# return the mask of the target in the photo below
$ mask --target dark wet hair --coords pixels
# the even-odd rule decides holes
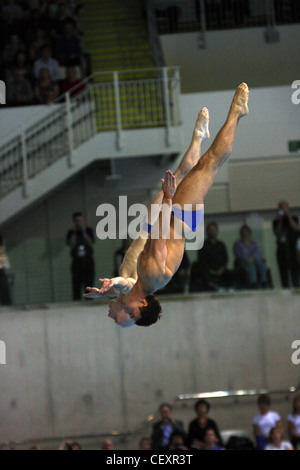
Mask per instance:
[[[169,403],[165,402],[161,404],[160,403],[159,410],[160,412],[162,408],[165,407],[169,408],[170,411],[172,411],[172,405]]]
[[[212,221],[208,223],[206,228],[207,232],[210,228],[211,227],[213,226],[218,229],[219,228],[217,222],[213,221]]]
[[[147,295],[145,299],[148,303],[148,305],[140,308],[141,318],[135,322],[137,326],[142,326],[147,327],[157,322],[157,320],[161,318],[161,316],[162,308],[160,303],[155,297],[153,294],[149,294],[151,295]]]
[[[240,235],[242,235],[242,232],[245,230],[247,230],[250,235],[252,234],[252,231],[250,227],[246,224],[244,225],[240,228]]]
[[[194,407],[196,413],[197,411],[199,406],[202,404],[206,406],[207,412],[208,413],[210,409],[210,405],[207,401],[203,399],[199,399],[195,404]]]
[[[204,437],[206,437],[206,436],[209,431],[213,431],[216,437],[218,437],[216,431],[216,429],[214,427],[210,426],[206,428],[204,432]]]
[[[262,394],[258,396],[257,402],[258,406],[260,404],[267,404],[265,405],[270,406],[271,402],[270,396],[266,394]]]
[[[84,216],[83,215],[83,213],[81,212],[74,212],[72,215],[72,219],[75,220],[75,218],[80,217]]]
[[[168,444],[169,446],[172,445],[173,442],[172,442],[175,437],[179,437],[182,438],[183,444],[185,447],[186,443],[186,434],[184,432],[177,429],[177,430],[175,429],[171,434],[169,438],[169,442]]]

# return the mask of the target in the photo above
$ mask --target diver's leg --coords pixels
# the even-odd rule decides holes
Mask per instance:
[[[212,185],[219,168],[231,154],[235,138],[237,126],[240,118],[248,113],[248,103],[249,91],[247,85],[243,83],[238,87],[234,96],[226,122],[218,134],[209,150],[203,156],[190,172],[186,176],[178,187],[173,200],[173,204],[179,204],[182,206],[185,204],[193,204],[196,209],[196,204],[203,204],[204,199]]]

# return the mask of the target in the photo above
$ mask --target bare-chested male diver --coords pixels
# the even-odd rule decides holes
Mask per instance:
[[[134,241],[126,254],[120,270],[120,277],[113,280],[104,279],[102,289],[88,288],[89,292],[86,296],[100,295],[107,292],[112,294],[112,290],[121,291],[116,299],[109,303],[109,315],[120,327],[141,326],[149,326],[157,321],[161,315],[161,306],[153,293],[165,286],[171,279],[179,267],[184,253],[185,238],[182,234],[186,235],[196,229],[186,216],[180,225],[180,234],[178,230],[178,223],[174,223],[175,218],[182,220],[182,211],[175,211],[174,207],[183,207],[187,204],[192,205],[194,211],[202,204],[213,183],[218,170],[231,154],[239,120],[249,112],[248,107],[249,90],[247,84],[243,83],[237,88],[225,123],[207,152],[199,160],[202,141],[209,136],[208,126],[209,118],[208,111],[205,107],[199,114],[191,145],[174,176],[171,171],[167,171],[162,182],[162,190],[151,204],[162,202],[164,207],[153,227],[149,226],[149,236],[147,240],[138,239]],[[151,238],[151,230],[155,228],[158,223],[159,238]]]

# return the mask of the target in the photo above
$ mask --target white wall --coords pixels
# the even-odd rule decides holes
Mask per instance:
[[[42,310],[5,310],[1,312],[1,340],[5,341],[7,350],[7,366],[0,366],[1,397],[0,408],[0,441],[71,435],[79,435],[106,432],[132,430],[148,415],[154,412],[162,401],[172,401],[178,394],[225,390],[262,388],[285,389],[299,382],[299,367],[291,363],[291,343],[300,336],[299,322],[300,296],[289,292],[271,292],[228,295],[199,295],[170,300],[161,298],[164,319],[150,328],[119,329],[107,316],[107,304],[66,304]],[[241,407],[231,407],[232,414],[228,413],[228,407],[219,412],[218,419],[221,430],[232,425],[252,430],[250,420],[256,410],[255,401],[247,412]],[[193,418],[189,412],[185,419]]]
[[[242,160],[255,158],[278,157],[292,155],[288,149],[288,141],[300,139],[300,106],[292,103],[291,98],[293,90],[289,86],[262,88],[251,88],[249,83],[250,90],[249,107],[250,111],[249,115],[240,121],[233,150],[229,163],[233,160]],[[207,107],[210,112],[210,120],[211,140],[204,143],[203,152],[207,149],[225,121],[235,89],[237,82],[231,91],[223,91],[182,94],[181,99],[181,104],[184,140],[184,148],[186,148],[190,140],[198,112],[202,107]],[[228,183],[228,163],[222,167],[217,176],[216,183]]]
[[[40,105],[31,105],[33,106],[15,107],[1,107],[0,110],[1,141],[1,145],[16,135],[20,133],[20,126],[23,124],[25,128],[29,126],[38,120],[46,116],[49,112],[53,110],[53,106],[59,106],[57,105],[50,106]]]
[[[185,33],[160,36],[164,55],[167,66],[179,65],[182,78],[182,89],[184,93],[204,91],[231,89],[237,83],[245,81],[252,87],[266,87],[291,84],[295,80],[300,78],[300,51],[298,46],[300,41],[300,25],[276,26],[280,34],[280,42],[273,44],[266,43],[264,39],[265,28],[248,28],[236,30],[207,31],[207,46],[205,50],[198,47],[198,33]]]
[[[293,91],[290,85],[275,87],[257,88],[248,81],[250,89],[250,99],[249,103],[250,113],[240,124],[231,160],[255,158],[275,157],[289,155],[288,146],[288,141],[299,139],[300,131],[300,105],[293,104],[291,99]],[[182,94],[180,99],[181,107],[182,135],[182,147],[183,153],[178,157],[179,161],[190,142],[197,116],[201,108],[205,106],[209,108],[210,114],[210,120],[211,140],[206,142],[203,147],[203,151],[205,151],[225,121],[235,89],[240,81],[230,82],[230,91],[220,91],[189,93]],[[36,116],[41,116],[48,111],[50,107],[33,107],[0,109],[0,121],[3,132],[1,137],[9,131],[18,130],[18,126],[22,123],[28,123]],[[227,164],[225,165],[217,176],[217,183],[228,182]],[[149,168],[142,176],[150,180],[156,169]],[[134,169],[142,160],[135,159],[132,163]],[[134,184],[143,185],[137,175]],[[151,155],[151,141],[149,141],[148,155]],[[124,164],[120,163],[123,173],[128,161]],[[140,153],[145,154],[144,146]],[[133,187],[130,180],[127,185]],[[155,141],[155,133],[152,137]],[[174,133],[179,131],[175,128]]]

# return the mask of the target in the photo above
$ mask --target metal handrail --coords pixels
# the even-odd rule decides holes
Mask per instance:
[[[67,94],[71,95],[79,88],[84,84],[86,85],[94,81],[98,77],[104,77],[109,75],[113,77],[115,73],[124,75],[128,75],[137,73],[147,73],[160,72],[163,67],[155,67],[151,68],[134,69],[124,70],[117,70],[119,71],[111,70],[103,72],[96,72],[92,74],[88,77],[81,80],[82,81],[73,87],[66,93],[60,95],[50,103],[42,106],[46,107],[50,107],[56,104],[60,104],[65,103]],[[15,131],[20,129],[20,125],[18,125],[11,128],[11,129],[1,136],[1,141],[4,140],[11,134]],[[40,116],[44,116],[43,112],[35,114],[31,119],[26,121],[26,125],[39,121]],[[168,66],[167,68],[168,72],[178,71],[178,66]],[[0,147],[2,144],[0,141]]]
[[[180,124],[179,98],[180,90],[180,79],[178,67],[156,67],[158,68],[141,69],[95,73],[55,100],[47,113],[43,111],[17,128],[15,136],[5,137],[0,145],[0,174],[3,174],[0,197],[2,198],[17,188],[23,186],[23,198],[28,196],[28,181],[61,158],[66,158],[69,166],[73,164],[74,150],[101,131],[115,131],[117,148],[121,150],[123,131],[148,127],[166,127],[166,143],[170,145],[171,135],[171,128]],[[79,93],[72,95],[81,84],[89,84]]]
[[[200,27],[206,31],[255,27],[263,27],[274,32],[276,26],[284,24],[290,24],[299,23],[300,10],[298,5],[290,0],[275,3],[275,0],[265,0],[252,5],[250,1],[248,7],[242,4],[233,6],[233,2],[228,1],[212,0],[206,4],[203,0],[173,0],[171,7],[177,8],[177,15],[168,10],[168,5],[161,5],[162,17],[162,25],[158,20],[158,29],[160,34],[173,34],[185,32],[198,31]],[[153,9],[157,7],[157,2],[150,0]],[[195,7],[198,3],[198,15],[196,14]],[[172,27],[169,25],[173,18],[174,23]],[[284,2],[286,5],[279,5]]]
[[[234,398],[250,396],[258,396],[264,394],[273,394],[293,393],[298,389],[292,385],[289,389],[285,390],[280,389],[280,390],[255,389],[251,390],[246,390],[224,391],[219,391],[207,393],[203,393],[189,394],[179,395],[176,399],[180,401],[187,400],[205,399],[226,398],[230,398],[230,397]]]
[[[291,386],[287,389],[244,389],[229,391],[220,391],[183,394],[177,396],[169,405],[173,406],[178,402],[201,399],[239,398],[258,396],[264,394],[272,395],[279,394],[292,394],[300,390],[300,386]],[[37,444],[47,443],[58,441],[92,439],[96,439],[106,437],[131,438],[137,435],[143,428],[154,420],[158,414],[158,411],[152,414],[147,416],[134,430],[121,432],[119,431],[112,431],[107,433],[91,434],[71,436],[56,437],[36,439],[31,439],[20,441],[0,442],[0,447],[6,445],[28,445],[33,442]]]

